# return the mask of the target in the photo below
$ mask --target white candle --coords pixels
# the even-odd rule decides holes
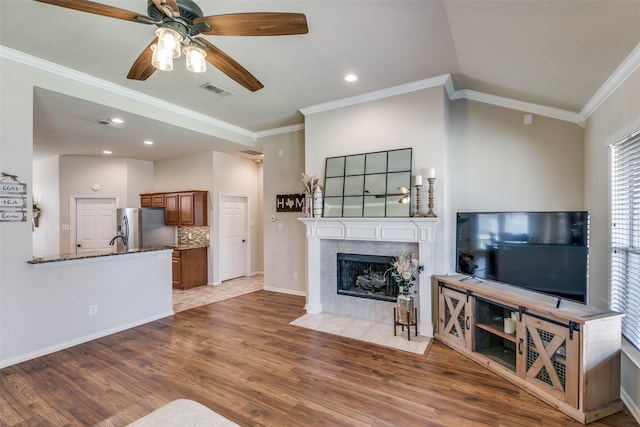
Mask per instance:
[[[429,168],[428,174],[428,178],[435,178],[435,170],[436,169],[432,168],[430,170]]]
[[[421,175],[417,175],[415,178],[415,185],[417,186],[421,186],[422,184],[422,177]]]

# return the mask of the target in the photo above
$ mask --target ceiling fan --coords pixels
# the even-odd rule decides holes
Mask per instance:
[[[151,76],[156,69],[167,70],[172,69],[172,59],[181,55],[180,48],[187,58],[187,68],[194,72],[202,72],[206,69],[205,60],[250,91],[256,91],[264,87],[253,75],[232,58],[199,35],[240,36],[270,36],[304,34],[308,33],[306,18],[304,14],[270,12],[244,13],[204,16],[202,11],[193,0],[148,0],[148,16],[107,5],[86,0],[34,0],[44,3],[76,10],[134,22],[157,26],[156,37],[142,52],[135,61],[126,78],[137,80],[145,80]]]

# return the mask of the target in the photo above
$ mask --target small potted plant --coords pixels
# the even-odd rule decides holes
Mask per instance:
[[[32,204],[32,213],[33,223],[35,227],[38,227],[39,223],[39,217],[41,212],[41,208],[39,204],[39,203],[34,200]]]

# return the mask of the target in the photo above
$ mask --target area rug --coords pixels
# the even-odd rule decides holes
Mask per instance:
[[[328,313],[321,313],[319,314],[307,314],[289,323],[292,325],[354,339],[417,354],[424,355],[429,346],[431,338],[419,335],[416,337],[412,328],[411,332],[411,340],[407,339],[407,331],[402,332],[399,326],[397,330],[398,336],[393,336],[393,325],[389,324],[384,324],[340,316]]]
[[[171,402],[130,424],[130,427],[220,427],[239,427],[239,426],[208,408],[194,401],[185,399],[179,399]]]

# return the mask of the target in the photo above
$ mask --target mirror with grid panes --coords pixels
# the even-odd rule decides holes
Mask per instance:
[[[412,148],[403,149],[327,158],[325,170],[325,184],[323,217],[406,217],[410,216]]]

